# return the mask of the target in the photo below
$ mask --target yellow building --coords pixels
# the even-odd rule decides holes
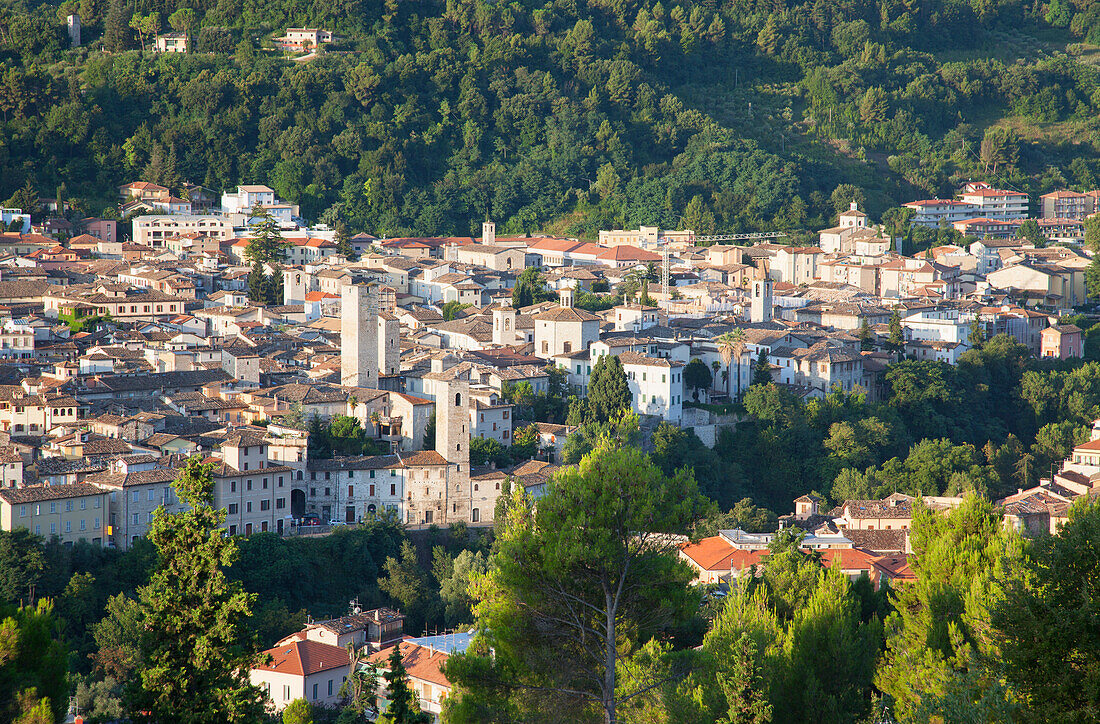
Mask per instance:
[[[58,537],[65,544],[72,544],[80,540],[102,545],[106,538],[109,493],[93,485],[81,483],[6,489],[0,490],[0,528],[8,532],[20,527],[47,538]]]

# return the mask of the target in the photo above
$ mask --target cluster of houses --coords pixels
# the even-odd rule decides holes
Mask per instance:
[[[1081,192],[1058,190],[1040,196],[1037,216],[1031,217],[1028,193],[996,188],[981,182],[972,182],[964,185],[956,199],[925,199],[908,202],[902,206],[913,210],[912,224],[929,228],[937,228],[944,224],[970,237],[1007,239],[1019,236],[1020,227],[1027,218],[1034,218],[1042,234],[1052,241],[1079,243],[1084,239],[1084,220],[1100,211],[1100,190]]]
[[[212,464],[215,505],[225,509],[227,534],[301,534],[303,520],[341,526],[387,515],[411,526],[492,524],[497,499],[509,485],[522,485],[536,497],[559,467],[570,427],[530,419],[537,395],[586,394],[599,359],[616,356],[624,370],[634,410],[648,427],[661,421],[691,429],[709,445],[725,421],[710,404],[736,400],[765,366],[773,381],[801,397],[822,397],[834,388],[880,396],[882,372],[901,355],[953,363],[971,346],[972,329],[1012,335],[1038,356],[1082,357],[1083,332],[1058,318],[1084,301],[1088,253],[1071,244],[1039,248],[1019,238],[985,238],[911,257],[897,253],[889,237],[853,204],[813,247],[700,239],[691,230],[607,230],[595,242],[547,235],[502,235],[487,221],[478,237],[381,238],[361,233],[338,246],[331,229],[308,225],[266,185],[241,185],[221,195],[194,185],[172,189],[139,180],[120,188],[120,206],[131,227],[102,219],[34,221],[7,209],[0,241],[0,528],[125,549],[147,533],[156,508],[181,509],[171,484],[189,456]],[[876,585],[912,577],[905,561],[911,498],[848,502],[827,513],[808,495],[784,523],[805,529],[804,544],[850,576],[868,575]],[[339,636],[369,636],[367,623],[346,634],[332,628],[316,625],[275,647],[265,681],[276,704],[301,697],[329,702],[352,666]],[[1011,523],[1030,529],[1053,528],[1075,494],[1086,494],[1100,470],[1100,441],[1086,442],[1051,480],[1003,501]],[[705,582],[725,581],[763,564],[770,537],[733,530],[682,549]],[[247,249],[256,205],[276,219],[287,245],[284,262],[261,270],[281,278],[282,300],[272,305],[249,300]],[[309,420],[354,417],[382,455],[332,456],[310,443]],[[447,691],[437,665],[448,653],[440,642],[404,642],[424,707],[436,706]],[[477,438],[507,447],[533,428],[538,440],[531,458],[502,468],[470,459]],[[541,288],[514,295],[520,274],[538,267]],[[902,350],[889,343],[894,315],[900,320]]]
[[[723,420],[702,404],[736,399],[764,364],[775,382],[803,397],[821,397],[834,388],[880,395],[882,373],[900,352],[886,347],[894,314],[900,318],[905,356],[954,363],[969,346],[972,327],[1013,335],[1037,355],[1065,358],[1084,354],[1081,329],[1057,323],[1061,313],[1084,301],[1085,252],[1071,246],[1039,248],[1021,240],[979,240],[967,247],[938,247],[920,259],[902,256],[854,204],[813,246],[700,244],[693,232],[653,229],[602,231],[597,243],[552,236],[499,235],[488,221],[479,237],[379,238],[360,233],[340,250],[327,229],[307,228],[267,185],[242,185],[219,196],[196,186],[173,191],[144,181],[120,188],[123,211],[135,215],[129,239],[111,222],[84,220],[74,236],[46,227],[0,233],[0,441],[10,461],[0,498],[2,525],[125,548],[144,533],[156,505],[176,505],[170,484],[185,457],[197,454],[216,464],[215,500],[226,507],[228,533],[287,532],[304,517],[349,524],[389,511],[407,525],[490,524],[502,483],[510,478],[538,492],[559,463],[569,427],[536,421],[539,443],[535,459],[508,470],[470,465],[470,440],[481,437],[509,447],[530,411],[514,404],[515,389],[586,395],[596,363],[607,354],[621,361],[636,414],[691,429],[711,445]],[[282,277],[282,304],[249,301],[247,250],[252,208],[266,207],[285,229],[286,261],[263,271]],[[386,455],[315,460],[303,420],[353,416]],[[526,306],[512,306],[518,275],[539,267],[543,284]],[[709,375],[684,375],[689,364],[699,362]],[[435,440],[425,435],[434,417]]]

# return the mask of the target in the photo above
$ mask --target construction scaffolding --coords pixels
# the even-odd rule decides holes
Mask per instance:
[[[694,237],[694,243],[706,242],[777,239],[788,236],[785,232],[758,232],[754,233],[730,234],[699,236]],[[659,241],[662,257],[662,291],[667,299],[671,286],[670,279],[671,275],[669,245],[669,241]]]

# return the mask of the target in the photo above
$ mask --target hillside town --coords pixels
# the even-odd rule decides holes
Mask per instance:
[[[536,500],[566,463],[562,451],[578,423],[537,412],[535,398],[587,397],[603,360],[617,359],[644,436],[661,424],[689,431],[709,448],[738,420],[733,407],[753,383],[768,382],[806,402],[839,392],[882,399],[884,373],[901,358],[956,364],[965,352],[1006,333],[1038,359],[1074,360],[1085,355],[1085,332],[1061,319],[1086,303],[1090,254],[1082,245],[1084,217],[1096,212],[1098,193],[1048,195],[1038,224],[1053,243],[1038,244],[1014,234],[1027,214],[1027,198],[971,183],[956,200],[914,201],[913,226],[956,227],[967,240],[909,255],[853,201],[812,246],[783,243],[782,234],[699,235],[688,229],[605,230],[594,240],[498,233],[492,221],[483,222],[480,237],[386,238],[308,224],[267,185],[243,185],[219,197],[205,188],[136,182],[120,188],[120,221],[35,216],[4,208],[0,252],[2,486],[0,528],[127,551],[150,532],[156,513],[188,509],[173,487],[188,458],[212,464],[213,498],[227,535],[319,536],[385,516],[410,529],[493,526],[501,493],[518,484]],[[279,711],[298,698],[323,707],[344,701],[349,646],[371,654],[351,666],[384,665],[396,645],[422,711],[438,715],[451,686],[443,662],[470,644],[471,633],[410,637],[397,610],[380,608],[314,623],[277,643],[251,674]],[[793,501],[778,530],[800,530],[802,549],[820,552],[824,566],[887,591],[916,580],[908,561],[915,496],[895,493],[879,500],[826,501],[812,492]],[[1027,534],[1056,533],[1077,497],[1095,495],[1100,474],[1099,428],[1045,479],[1002,500],[1004,525]],[[721,591],[766,567],[775,534],[725,529],[678,548],[698,583]],[[961,496],[925,496],[919,504],[947,512],[964,502]],[[351,431],[352,448],[331,445],[336,426]],[[266,233],[276,241],[270,257],[256,255]]]
[[[410,530],[493,527],[502,496],[517,485],[537,501],[555,474],[576,463],[563,452],[580,425],[565,402],[588,397],[614,359],[646,445],[660,424],[688,432],[709,448],[741,421],[736,407],[750,386],[767,383],[806,403],[839,393],[883,400],[886,370],[903,358],[956,365],[965,353],[997,335],[1010,335],[1034,358],[1084,358],[1086,332],[1064,319],[1088,301],[1084,218],[1095,213],[1100,192],[1043,196],[1040,244],[1016,234],[1028,214],[1027,196],[970,183],[956,200],[912,202],[911,225],[961,231],[964,241],[911,254],[853,201],[811,247],[791,245],[779,234],[699,235],[689,229],[604,230],[595,240],[498,233],[492,220],[482,223],[480,237],[386,238],[308,223],[267,185],[243,185],[221,195],[191,184],[173,189],[138,180],[119,189],[119,221],[49,215],[4,208],[0,250],[0,481],[0,529],[125,551],[150,534],[156,515],[189,509],[174,485],[190,458],[208,463],[225,535],[323,536],[385,517]],[[918,497],[898,492],[883,498],[828,501],[813,492],[796,498],[773,533],[730,529],[676,546],[698,584],[725,596],[742,576],[760,576],[778,537],[797,530],[801,549],[819,555],[823,566],[885,592],[915,582],[909,533],[918,505],[943,513],[962,506],[967,494]],[[452,687],[444,663],[470,646],[472,631],[408,631],[400,610],[355,608],[344,616],[312,622],[273,645],[249,674],[276,713],[300,698],[322,708],[346,702],[348,673],[389,666],[396,650],[421,711],[437,718]],[[1100,476],[1100,421],[1090,437],[1036,483],[998,501],[1005,527],[1027,535],[1056,534],[1076,498],[1094,496]]]

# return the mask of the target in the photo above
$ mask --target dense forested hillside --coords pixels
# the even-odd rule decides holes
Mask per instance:
[[[599,228],[647,223],[721,231],[809,228],[826,223],[854,186],[862,188],[873,213],[917,195],[949,194],[960,178],[985,178],[1038,193],[1057,186],[1093,186],[1098,176],[1098,71],[1089,63],[1092,47],[1074,40],[1100,40],[1100,13],[1062,0],[1049,4],[991,0],[816,0],[796,4],[782,0],[607,0],[492,3],[475,0],[343,0],[335,2],[227,0],[67,0],[63,5],[5,1],[0,17],[0,199],[29,182],[44,196],[64,195],[92,215],[113,204],[114,186],[139,178],[165,182],[184,180],[219,189],[241,182],[267,182],[312,218],[345,219],[353,228],[388,234],[467,233],[488,215],[506,232],[545,230],[591,235]],[[263,47],[286,26],[320,26],[336,31],[340,40],[310,62],[293,62]],[[143,53],[154,30],[171,26],[190,31],[196,51],[183,57]],[[75,9],[84,19],[84,48],[70,49],[63,18]]]

